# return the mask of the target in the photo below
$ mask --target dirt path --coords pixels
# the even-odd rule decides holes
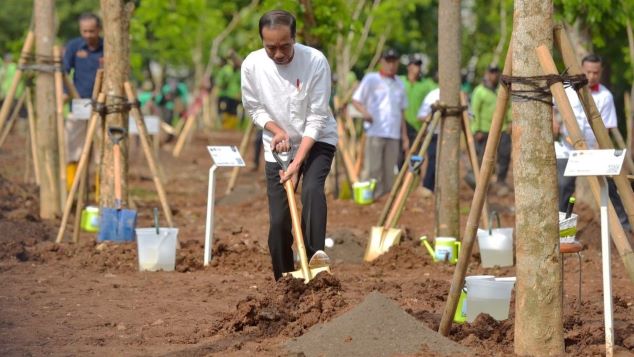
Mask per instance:
[[[208,169],[211,161],[204,147],[208,142],[218,145],[239,143],[240,133],[216,132],[208,140],[199,134],[178,159],[172,158],[168,151],[161,151],[161,161],[168,178],[168,194],[183,247],[178,254],[176,272],[141,273],[137,271],[135,244],[97,246],[92,234],[82,233],[80,244],[53,244],[58,222],[41,221],[37,214],[38,199],[34,186],[24,184],[24,136],[12,135],[0,152],[0,356],[38,355],[105,355],[232,356],[285,354],[284,345],[292,338],[304,335],[313,325],[330,321],[351,311],[370,293],[376,290],[397,303],[400,308],[433,330],[437,329],[453,270],[452,266],[432,263],[425,249],[417,244],[420,234],[431,234],[433,226],[433,199],[411,199],[401,221],[406,234],[403,243],[372,263],[362,263],[361,258],[367,237],[383,205],[359,206],[348,200],[329,199],[329,235],[337,242],[332,250],[334,279],[322,282],[321,288],[305,290],[288,282],[280,284],[273,283],[266,241],[268,219],[263,172],[243,170],[234,193],[224,196],[229,170],[219,168],[215,227],[213,265],[205,268],[202,264]],[[578,267],[576,259],[568,258],[565,264],[565,321],[566,351],[572,355],[594,355],[603,352],[603,321],[598,216],[590,209],[579,204],[579,238],[587,248],[583,253],[583,292],[581,308],[576,312]],[[513,352],[513,317],[500,323],[481,315],[474,323],[452,327],[451,339],[481,355],[507,355]],[[616,343],[622,353],[634,347],[634,286],[626,277],[619,257],[612,255]],[[152,207],[159,207],[148,170],[138,149],[134,149],[130,169],[130,185],[139,215],[138,227],[150,227]],[[513,225],[513,198],[491,196],[491,206],[500,211],[503,225]],[[483,269],[479,266],[478,253],[474,254],[468,273],[514,276],[514,268]],[[463,222],[470,204],[471,192],[465,185],[461,193]],[[422,346],[419,355],[431,355]]]

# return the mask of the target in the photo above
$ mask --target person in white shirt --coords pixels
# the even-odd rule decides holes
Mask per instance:
[[[398,68],[399,55],[394,49],[388,49],[382,55],[379,72],[374,72],[366,74],[355,91],[352,98],[354,107],[363,115],[366,129],[365,157],[362,175],[362,180],[376,179],[376,185],[374,193],[376,199],[390,190],[394,180],[394,172],[399,156],[399,148],[406,152],[409,146],[404,111],[407,106],[407,99],[403,82],[396,75]]]
[[[606,128],[617,128],[617,117],[613,97],[610,91],[600,83],[603,67],[602,58],[595,54],[589,54],[582,59],[582,68],[588,80],[588,85],[592,96]],[[553,123],[555,134],[561,134],[560,142],[562,149],[558,154],[557,162],[559,193],[559,210],[565,212],[570,198],[574,193],[576,185],[576,177],[569,177],[563,176],[570,151],[574,150],[568,138],[569,134],[567,129],[559,124],[558,120],[554,119]],[[574,88],[566,88],[566,93],[574,113],[577,122],[589,149],[599,149],[598,144],[584,111],[583,106]],[[611,179],[608,179],[609,193],[621,222],[626,230],[630,229],[626,214],[617,192],[616,187]]]
[[[337,138],[336,122],[329,107],[331,88],[331,73],[328,62],[322,53],[310,47],[295,43],[296,20],[290,13],[280,10],[273,10],[263,15],[259,22],[259,31],[264,48],[250,53],[243,62],[241,69],[241,85],[243,106],[257,126],[263,129],[263,144],[265,152],[267,187],[270,223],[268,241],[275,279],[279,280],[284,273],[295,270],[292,248],[292,223],[286,194],[282,184],[291,179],[296,188],[299,177],[302,176],[302,226],[307,255],[311,258],[310,265],[328,264],[328,258],[323,251],[325,243],[327,208],[324,186],[336,150]],[[292,159],[285,173],[275,160],[272,152],[279,153],[283,160]]]

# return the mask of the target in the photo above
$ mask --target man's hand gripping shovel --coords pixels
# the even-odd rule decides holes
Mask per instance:
[[[305,247],[299,214],[295,197],[295,190],[291,179],[284,182],[284,187],[287,194],[287,198],[291,215],[293,232],[294,239],[300,259],[300,269],[292,272],[286,273],[283,275],[290,275],[296,278],[304,279],[304,282],[307,283],[315,277],[318,273],[325,271],[330,273],[329,260],[328,256],[322,251],[316,252],[309,263]],[[288,166],[288,162],[282,160],[276,152],[273,152],[274,159],[281,165],[283,170],[287,172]]]

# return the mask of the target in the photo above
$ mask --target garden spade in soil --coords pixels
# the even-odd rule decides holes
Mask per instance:
[[[311,259],[310,264],[308,260],[302,231],[300,218],[295,197],[295,192],[292,180],[288,180],[283,184],[287,194],[287,198],[291,215],[294,239],[299,257],[300,269],[292,272],[286,273],[283,275],[290,275],[296,278],[304,279],[304,282],[307,283],[321,272],[325,271],[330,273],[329,258],[324,252],[320,251],[316,253]],[[285,172],[288,168],[288,162],[283,161],[276,152],[272,153],[278,163],[281,165]]]
[[[108,127],[108,135],[113,143],[114,171],[115,207],[111,208],[103,207],[100,224],[100,230],[98,238],[99,241],[133,241],[135,236],[135,229],[137,216],[136,211],[126,209],[122,209],[121,165],[121,159],[120,142],[123,138],[125,134],[125,129],[118,127]]]

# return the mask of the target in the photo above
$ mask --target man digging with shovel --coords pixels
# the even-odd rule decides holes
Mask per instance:
[[[310,47],[295,43],[296,20],[289,12],[275,9],[263,15],[259,22],[259,31],[264,48],[250,53],[242,64],[241,73],[242,100],[244,107],[256,125],[263,129],[263,144],[265,152],[267,187],[270,223],[268,241],[275,279],[279,280],[283,274],[295,270],[292,249],[292,218],[284,183],[291,179],[293,186],[287,185],[288,189],[296,188],[300,174],[302,177],[302,201],[301,232],[295,232],[297,238],[303,236],[307,256],[311,257],[308,267],[302,267],[304,272],[329,266],[329,258],[324,252],[327,215],[327,204],[324,190],[325,180],[329,172],[336,148],[337,140],[336,123],[328,105],[331,91],[331,73],[327,60],[321,52]],[[285,171],[272,154],[278,155],[281,161],[290,162]],[[306,282],[313,276],[304,276]],[[305,266],[305,255],[301,261]]]

